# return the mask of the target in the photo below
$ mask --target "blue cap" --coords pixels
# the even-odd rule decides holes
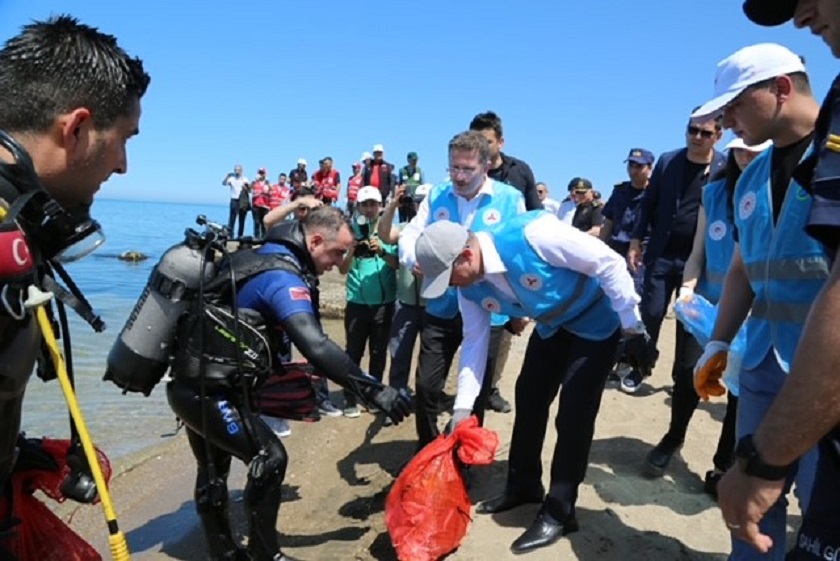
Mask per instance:
[[[639,148],[634,148],[630,150],[630,151],[625,162],[632,162],[644,165],[651,165],[655,162],[655,157],[652,152],[648,150]]]

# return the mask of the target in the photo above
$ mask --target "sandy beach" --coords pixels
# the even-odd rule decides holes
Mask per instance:
[[[520,557],[535,560],[577,559],[592,560],[725,560],[730,538],[714,501],[702,492],[702,476],[710,467],[725,405],[723,401],[701,404],[692,421],[685,446],[673,461],[665,477],[651,481],[642,474],[645,455],[668,428],[674,320],[669,316],[663,329],[660,345],[662,356],[654,374],[634,396],[622,393],[614,382],[609,382],[603,397],[586,480],[581,489],[577,509],[580,531],[563,539],[555,546]],[[327,418],[315,424],[293,423],[293,436],[283,439],[291,458],[278,525],[284,552],[306,560],[397,560],[384,525],[384,499],[399,469],[412,454],[415,440],[413,420],[396,427],[383,427],[375,417],[364,413],[359,419]],[[115,506],[134,560],[199,560],[207,558],[191,495],[196,469],[183,432],[157,446],[115,462],[116,474],[112,484]],[[448,558],[455,560],[515,559],[507,548],[532,520],[538,506],[531,505],[495,516],[476,516],[460,549]],[[495,464],[477,470],[470,496],[474,503],[495,495],[504,485],[514,414],[488,413],[488,427],[498,432],[502,443]],[[107,531],[101,509],[65,504],[59,510],[72,518],[72,527],[97,547],[108,559]],[[502,383],[502,394],[513,400],[514,384],[527,340],[525,336],[516,338]],[[234,517],[240,520],[244,467],[235,461],[230,484]],[[325,278],[324,291],[333,292],[341,286],[333,273]],[[556,432],[550,427],[545,449],[553,445]],[[543,453],[547,473],[549,453]]]

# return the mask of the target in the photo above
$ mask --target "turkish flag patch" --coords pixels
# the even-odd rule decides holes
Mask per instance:
[[[303,300],[311,302],[311,297],[310,292],[307,288],[301,287],[294,287],[289,289],[290,297],[292,301],[303,301]]]

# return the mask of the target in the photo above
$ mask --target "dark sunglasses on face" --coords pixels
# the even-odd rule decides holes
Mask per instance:
[[[706,130],[692,125],[687,126],[687,132],[689,136],[693,137],[699,135],[704,139],[710,139],[715,135],[715,131]]]

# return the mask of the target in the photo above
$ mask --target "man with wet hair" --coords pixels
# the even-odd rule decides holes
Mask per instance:
[[[0,151],[0,206],[9,213],[3,221],[4,233],[0,255],[17,248],[19,270],[11,271],[9,261],[0,261],[0,288],[6,296],[33,285],[44,290],[46,261],[75,259],[87,253],[68,255],[79,239],[46,233],[59,218],[75,233],[90,231],[86,239],[102,238],[97,224],[90,219],[90,209],[96,192],[111,175],[127,172],[126,142],[139,133],[140,101],[151,81],[140,59],[131,57],[117,44],[117,39],[66,15],[28,24],[0,48],[0,128],[10,139]],[[3,298],[6,303],[0,310],[0,496],[6,497],[8,479],[15,465],[24,391],[43,343],[33,309],[17,306],[14,298]],[[27,203],[20,209],[14,205],[33,193],[58,203],[64,212],[48,213]],[[5,534],[0,534],[0,557],[3,557]],[[21,253],[21,245],[30,249]]]

